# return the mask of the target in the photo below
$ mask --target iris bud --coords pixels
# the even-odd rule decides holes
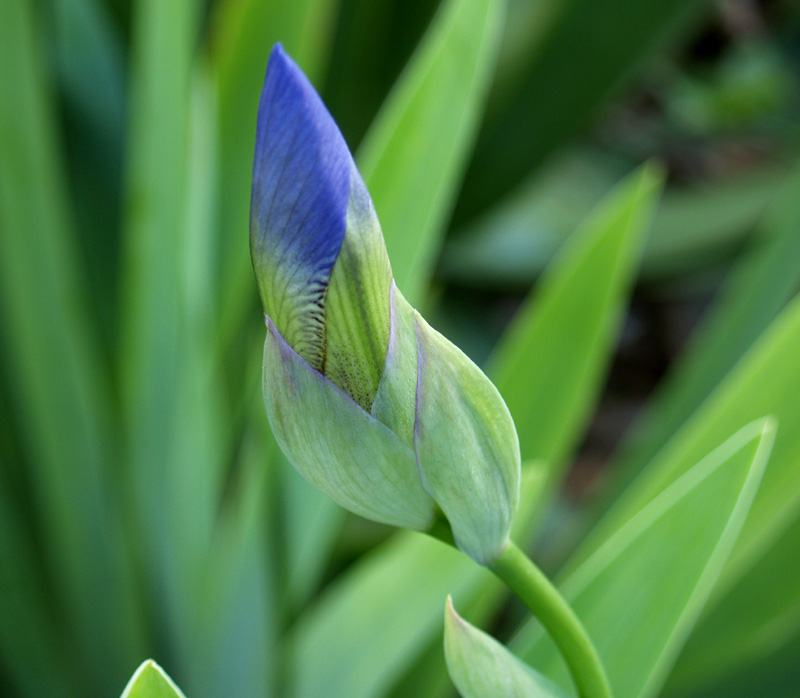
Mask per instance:
[[[395,286],[376,212],[343,137],[310,83],[278,44],[271,54],[259,108],[252,192],[250,242],[253,264],[267,323],[263,376],[265,406],[273,432],[286,457],[304,476],[347,509],[375,521],[426,531],[439,509],[449,520],[457,545],[479,562],[488,564],[504,550],[518,497],[520,466],[516,432],[504,402],[487,377],[458,349],[424,322]]]

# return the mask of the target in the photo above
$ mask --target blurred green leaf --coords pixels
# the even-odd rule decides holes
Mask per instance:
[[[461,284],[504,288],[528,284],[539,275],[562,243],[598,203],[629,170],[631,164],[585,149],[562,155],[544,169],[517,193],[487,212],[447,243],[439,270],[445,277]],[[648,280],[660,280],[703,270],[726,261],[736,252],[786,179],[786,167],[780,164],[769,164],[744,173],[726,175],[688,185],[667,187],[654,215],[650,233],[643,252],[641,277]]]
[[[451,0],[441,7],[414,55],[395,85],[361,145],[357,159],[380,220],[397,284],[412,305],[418,305],[426,288],[469,152],[475,137],[496,57],[505,5],[504,0],[470,0],[458,3]]]
[[[441,602],[448,592],[458,599],[490,574],[458,551],[430,538],[407,532],[401,532],[359,562],[333,585],[299,620],[288,639],[293,659],[294,698],[316,698],[322,695],[331,698],[361,698],[381,696],[412,662],[426,642],[441,626]]]
[[[592,552],[560,584],[563,593],[595,642],[617,698],[655,696],[718,578],[746,518],[761,481],[775,434],[775,422],[764,418],[749,424],[649,500],[608,538],[591,540],[587,545]],[[527,660],[564,684],[566,675],[556,650],[536,621],[530,621],[511,646]],[[648,489],[648,482],[634,483],[632,496]]]
[[[274,500],[269,491],[271,477],[277,464],[271,459],[266,462],[264,456],[275,445],[262,412],[258,427],[249,429],[242,442],[234,480],[225,507],[221,513],[210,544],[194,618],[199,636],[189,659],[191,667],[185,688],[193,695],[224,696],[228,698],[281,695],[275,692],[277,637],[281,630],[276,585],[276,570],[274,528],[271,524],[275,519]]]
[[[120,398],[128,457],[128,481],[138,520],[138,530],[149,564],[149,583],[157,589],[168,630],[180,660],[186,661],[196,637],[191,621],[196,590],[191,586],[206,554],[217,503],[210,466],[216,449],[214,423],[200,423],[209,415],[204,410],[221,408],[206,401],[210,367],[204,361],[209,342],[197,328],[188,289],[192,268],[202,251],[186,252],[191,243],[201,244],[208,228],[189,231],[188,225],[196,221],[190,207],[204,190],[213,161],[195,160],[199,153],[214,152],[203,140],[208,132],[208,107],[192,77],[200,18],[198,6],[192,0],[164,3],[157,0],[138,0],[133,9],[130,104],[121,279],[119,369]]]
[[[797,463],[800,444],[800,364],[797,360],[797,348],[800,343],[800,299],[795,299],[776,319],[714,391],[649,464],[642,474],[639,487],[625,492],[615,503],[603,521],[591,534],[589,540],[603,540],[660,491],[687,469],[725,435],[763,414],[772,414],[781,426],[763,482],[723,576],[724,584],[730,584],[754,562],[764,546],[769,546],[792,521],[800,503],[800,468]]]
[[[36,503],[35,518],[41,530],[49,574],[57,581],[55,602],[64,616],[77,652],[97,691],[112,684],[135,656],[141,656],[141,620],[137,615],[130,567],[122,541],[121,516],[116,506],[117,491],[106,468],[114,457],[112,405],[97,337],[91,324],[86,292],[74,242],[74,231],[54,119],[54,99],[41,62],[42,40],[33,21],[33,7],[26,1],[0,4],[0,111],[0,298],[5,346],[31,464],[30,481]],[[87,580],[103,580],[104,592],[101,596]],[[118,631],[121,624],[129,630],[121,638]]]
[[[470,625],[456,613],[449,596],[445,612],[445,638],[444,642],[448,668],[453,681],[463,698],[554,698],[567,698],[567,694],[512,655],[509,651],[494,639]]]
[[[624,308],[634,280],[643,242],[661,187],[662,176],[656,167],[648,166],[620,185],[588,218],[549,268],[516,316],[491,357],[489,371],[506,401],[516,422],[523,459],[542,460],[549,467],[551,484],[561,471],[591,412],[612,353]]]
[[[692,689],[691,698],[729,698],[733,696],[740,698],[796,698],[797,688],[800,683],[800,662],[796,661],[800,653],[800,634],[797,634],[794,638],[777,652],[772,653],[756,662],[737,666],[718,681],[709,686],[698,686]]]
[[[632,440],[618,457],[623,474],[648,462],[731,369],[768,326],[800,286],[800,266],[796,263],[800,255],[800,167],[783,183],[778,195],[760,223],[758,231],[691,339],[689,345],[679,357],[653,400],[647,406],[645,416],[637,427]]]
[[[42,3],[43,28],[51,30],[45,39],[52,52],[52,70],[59,83],[62,105],[61,120],[75,220],[76,245],[85,261],[85,274],[91,313],[98,320],[103,349],[110,350],[116,340],[119,249],[125,115],[125,47],[121,29],[111,16],[108,6],[100,0],[48,0]]]
[[[107,147],[118,148],[124,122],[124,96],[123,47],[121,38],[108,12],[107,6],[99,0],[47,0],[53,11],[57,56],[57,66],[68,100],[81,118],[91,123],[91,130]]]
[[[59,634],[54,633],[55,620],[49,608],[48,590],[43,583],[43,576],[36,559],[33,542],[29,529],[10,501],[3,496],[0,500],[0,649],[2,653],[4,670],[21,695],[33,698],[44,695],[56,698],[67,698],[71,695],[70,670],[67,658],[68,650]],[[3,478],[0,489],[6,495],[8,482]]]
[[[730,674],[735,674],[739,668],[749,666],[778,649],[800,632],[800,542],[800,516],[759,559],[737,584],[720,598],[712,598],[713,602],[690,637],[668,682],[666,692],[670,695],[694,695],[699,687],[712,684]]]
[[[524,56],[520,58],[514,78],[515,90],[509,90],[507,104],[492,111],[499,115],[487,124],[477,146],[459,201],[459,221],[463,221],[488,207],[520,182],[530,172],[587,126],[601,104],[630,77],[644,60],[704,10],[709,3],[686,0],[654,0],[645,4],[634,0],[614,0],[600,4],[587,0],[553,0],[544,5],[533,23]]]
[[[152,660],[147,660],[136,671],[123,692],[121,698],[186,698],[161,667]]]

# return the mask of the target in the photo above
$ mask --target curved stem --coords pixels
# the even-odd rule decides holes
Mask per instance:
[[[611,698],[612,694],[605,671],[591,640],[571,608],[550,581],[514,543],[510,542],[506,550],[489,568],[511,589],[515,592],[531,611],[542,623],[557,645],[567,663],[581,698]]]

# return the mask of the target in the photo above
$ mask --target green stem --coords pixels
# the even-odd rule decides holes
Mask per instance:
[[[605,671],[591,640],[571,608],[550,581],[514,543],[510,542],[504,553],[489,567],[508,587],[514,591],[544,626],[560,650],[569,668],[581,698],[611,698],[612,694]]]

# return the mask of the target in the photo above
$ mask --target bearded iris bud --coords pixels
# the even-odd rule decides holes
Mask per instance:
[[[439,510],[448,518],[457,545],[481,563],[491,562],[504,550],[518,497],[520,468],[517,435],[504,402],[492,384],[468,358],[420,317],[396,288],[375,210],[343,137],[310,83],[278,44],[271,54],[259,108],[251,208],[250,250],[268,329],[264,353],[263,382],[266,412],[280,448],[299,472],[349,511],[380,522],[418,530],[428,530]]]

